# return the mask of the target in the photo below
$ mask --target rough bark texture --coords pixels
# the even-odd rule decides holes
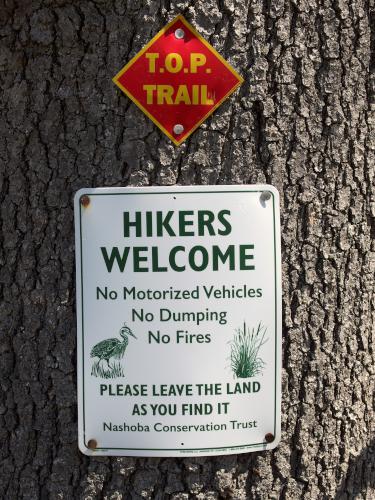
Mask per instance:
[[[0,419],[0,497],[7,499],[223,499],[375,498],[373,270],[370,257],[374,255],[374,116],[371,112],[371,5],[365,0],[197,0],[192,2],[159,0],[68,1],[62,0],[2,0],[0,8],[1,125],[0,140],[2,221],[1,260]],[[74,253],[72,196],[78,188],[98,186],[249,183],[272,182],[281,192],[284,289],[283,398],[283,443],[273,452],[191,459],[86,458],[77,451],[75,347],[76,343]],[[159,29],[181,12],[246,79],[245,83],[182,147],[177,148],[111,83],[111,78]]]

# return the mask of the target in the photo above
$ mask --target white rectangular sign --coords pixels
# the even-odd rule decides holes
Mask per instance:
[[[78,352],[79,447],[86,455],[185,456],[229,454],[272,449],[280,440],[281,363],[281,295],[279,197],[276,189],[268,185],[242,186],[207,186],[82,189],[75,196],[77,294]]]

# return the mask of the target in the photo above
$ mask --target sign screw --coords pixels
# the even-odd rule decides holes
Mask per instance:
[[[264,202],[270,199],[271,197],[271,192],[267,191],[263,191],[260,196],[260,197],[261,202]]]
[[[183,133],[184,132],[184,128],[183,125],[179,124],[175,124],[173,128],[173,130],[174,134],[179,135]]]
[[[183,39],[185,35],[185,33],[183,29],[179,28],[175,30],[175,37],[178,39]]]
[[[81,195],[80,201],[81,205],[85,207],[85,208],[90,204],[90,200],[89,196],[85,195],[83,195],[82,197]]]
[[[264,438],[267,443],[270,443],[274,441],[274,435],[271,433],[267,433]]]
[[[88,448],[93,450],[97,448],[97,441],[94,439],[90,439],[88,442]]]

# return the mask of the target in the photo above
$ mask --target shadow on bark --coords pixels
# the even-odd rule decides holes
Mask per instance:
[[[360,454],[356,457],[351,458],[348,467],[345,477],[341,483],[335,497],[335,500],[347,500],[355,498],[371,498],[366,496],[366,492],[370,492],[371,490],[375,490],[375,439],[373,439],[368,447],[364,448]]]

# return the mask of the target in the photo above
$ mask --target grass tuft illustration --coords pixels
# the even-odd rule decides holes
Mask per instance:
[[[113,362],[112,366],[107,368],[101,365],[100,360],[93,363],[91,375],[107,379],[121,377],[125,376],[123,369],[120,362]]]
[[[231,345],[231,353],[230,358],[232,371],[235,377],[240,378],[246,378],[253,377],[261,373],[265,365],[264,361],[259,356],[259,349],[268,341],[265,337],[267,328],[263,326],[260,322],[255,330],[255,328],[250,329],[246,327],[246,323],[244,322],[243,328],[237,329],[233,339],[230,343]]]

